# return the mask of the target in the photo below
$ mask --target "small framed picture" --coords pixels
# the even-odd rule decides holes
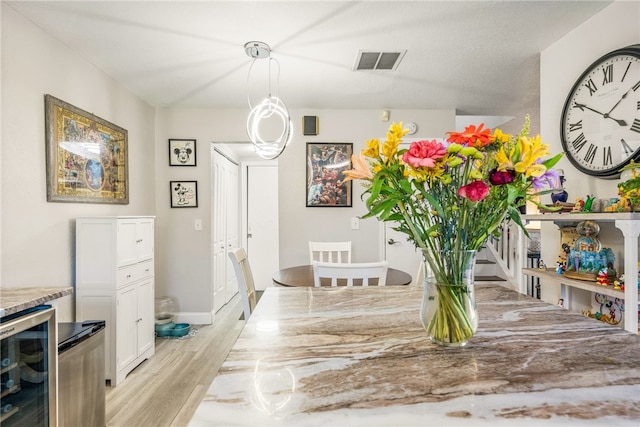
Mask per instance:
[[[351,195],[352,191],[351,181],[345,181],[345,177],[341,172],[351,169],[351,156],[354,148],[352,143],[307,143],[307,176],[306,207],[352,207]]]
[[[197,181],[170,181],[170,188],[171,208],[181,208],[198,207],[197,196]]]
[[[196,166],[196,139],[169,139],[169,166]]]

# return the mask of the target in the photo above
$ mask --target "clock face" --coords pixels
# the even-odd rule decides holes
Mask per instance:
[[[563,111],[561,123],[561,142],[568,158],[577,169],[590,175],[606,178],[614,178],[619,176],[621,167],[640,158],[640,45],[635,45],[608,53],[591,65],[578,79],[567,97]]]

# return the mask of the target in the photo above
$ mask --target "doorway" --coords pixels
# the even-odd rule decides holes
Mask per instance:
[[[214,313],[224,306],[238,291],[237,281],[227,252],[236,247],[244,247],[249,259],[256,289],[263,290],[272,284],[273,273],[279,268],[278,181],[278,161],[257,159],[249,143],[238,142],[236,143],[214,143],[212,148],[211,169],[212,189],[211,222],[212,226],[211,245],[211,282]]]
[[[256,290],[263,290],[273,285],[272,280],[273,273],[279,268],[279,226],[278,203],[278,166],[276,161],[251,161],[243,163],[243,189],[245,193],[242,197],[244,201],[243,206],[243,240],[251,266]]]

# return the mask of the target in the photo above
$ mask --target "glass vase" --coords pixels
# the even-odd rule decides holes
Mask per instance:
[[[422,304],[420,313],[421,321],[432,342],[444,346],[460,347],[466,345],[475,333],[478,325],[478,316],[474,292],[474,272],[476,251],[464,250],[457,251],[442,251],[437,253],[423,252],[425,266],[425,275]]]

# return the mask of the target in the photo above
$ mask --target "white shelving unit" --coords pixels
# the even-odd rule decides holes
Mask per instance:
[[[76,320],[106,320],[105,341],[105,377],[116,387],[132,369],[155,354],[154,307],[154,216],[119,216],[111,217],[76,218]]]
[[[566,287],[577,288],[600,293],[606,295],[625,299],[624,325],[626,330],[638,334],[638,290],[637,283],[638,261],[638,238],[640,234],[640,213],[636,212],[630,213],[552,213],[523,215],[522,220],[527,221],[551,221],[558,225],[576,224],[581,221],[590,220],[598,222],[607,222],[612,223],[622,232],[624,239],[624,257],[625,291],[616,290],[611,287],[606,287],[584,281],[567,278],[552,271],[526,268],[520,264],[521,274],[517,274],[520,292],[526,294],[526,282],[524,275],[536,276],[545,281],[560,284],[563,298],[567,293]],[[522,242],[527,241],[523,237]]]

